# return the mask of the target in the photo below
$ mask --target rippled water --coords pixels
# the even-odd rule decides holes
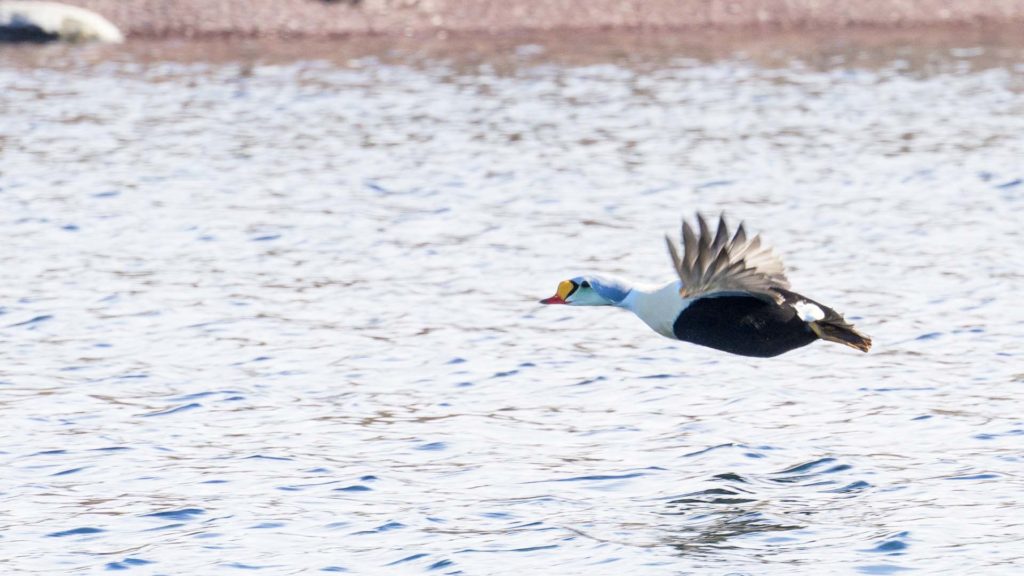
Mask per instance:
[[[138,43],[120,49],[40,47],[0,49],[0,356],[1,566],[4,572],[77,573],[118,570],[157,574],[303,573],[583,574],[1016,573],[1024,562],[1024,418],[1021,413],[1024,264],[1024,46],[996,38],[651,40],[626,37],[569,46],[554,38],[389,47],[378,41],[320,46]],[[672,277],[661,236],[697,209],[744,219],[784,256],[795,289],[842,310],[876,341],[869,355],[821,342],[769,361],[738,357],[661,338],[624,311],[539,306],[560,280],[590,270],[655,282]]]

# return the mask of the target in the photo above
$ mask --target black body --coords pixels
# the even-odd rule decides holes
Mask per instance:
[[[772,357],[809,344],[819,338],[807,323],[802,320],[792,304],[804,301],[818,305],[828,317],[842,318],[833,310],[792,292],[776,289],[785,298],[781,304],[752,296],[728,295],[698,298],[680,313],[673,326],[674,335],[681,340],[739,355],[758,357]]]

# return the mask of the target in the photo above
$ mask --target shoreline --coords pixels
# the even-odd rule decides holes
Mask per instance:
[[[112,21],[128,38],[145,39],[170,38],[324,38],[379,36],[419,38],[444,38],[452,34],[506,34],[567,31],[657,31],[661,32],[752,31],[811,31],[865,29],[976,28],[1018,28],[1024,36],[1024,0],[988,0],[984,3],[949,0],[441,0],[63,0],[67,4],[91,10]]]

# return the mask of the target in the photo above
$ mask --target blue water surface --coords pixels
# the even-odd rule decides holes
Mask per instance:
[[[1024,535],[1021,387],[1024,189],[1024,49],[1010,40],[964,34],[863,39],[604,37],[569,44],[553,38],[386,45],[374,40],[323,45],[139,42],[120,47],[19,47],[0,50],[0,210],[4,244],[0,283],[0,455],[5,530],[0,535],[5,573],[286,574],[779,574],[1012,574]],[[698,209],[746,220],[785,260],[794,289],[839,309],[875,340],[870,354],[820,342],[772,360],[743,358],[664,339],[620,309],[541,307],[560,281],[590,271],[659,283],[673,276],[661,237]]]

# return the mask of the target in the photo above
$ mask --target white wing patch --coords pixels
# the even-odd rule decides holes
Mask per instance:
[[[811,322],[821,320],[825,317],[825,312],[818,306],[812,303],[804,301],[800,301],[792,305],[800,317],[805,322]]]

